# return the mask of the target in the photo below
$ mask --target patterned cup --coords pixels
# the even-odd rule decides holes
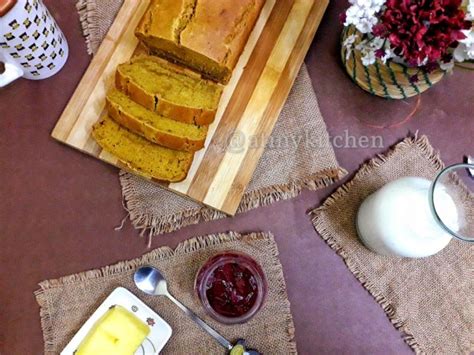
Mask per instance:
[[[0,88],[21,77],[31,80],[39,80],[48,78],[61,70],[67,59],[69,51],[67,42],[62,32],[44,4],[41,0],[0,0],[0,62],[4,63],[4,72],[0,74]]]

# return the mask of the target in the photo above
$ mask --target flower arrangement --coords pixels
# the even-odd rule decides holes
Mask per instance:
[[[470,61],[474,60],[474,32],[472,20],[474,20],[474,0],[349,0],[351,6],[340,16],[344,26],[357,29],[344,38],[342,44],[346,61],[350,58],[354,51],[359,51],[362,65],[366,67],[375,64],[378,60],[384,64],[391,62],[397,63],[410,68],[417,68],[409,78],[410,83],[416,83],[422,76],[437,70],[450,71],[453,67],[455,62]]]

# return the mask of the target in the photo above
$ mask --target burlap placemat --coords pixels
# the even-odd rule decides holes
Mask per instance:
[[[337,190],[323,205],[312,212],[314,227],[325,240],[344,260],[350,270],[382,307],[396,328],[401,331],[406,342],[418,353],[454,354],[467,353],[474,350],[473,341],[474,312],[472,298],[474,287],[472,274],[473,246],[453,239],[441,253],[431,257],[422,259],[414,259],[380,256],[366,249],[358,240],[355,227],[355,220],[358,207],[365,198],[388,182],[404,176],[417,176],[432,179],[442,167],[443,163],[430,145],[427,138],[424,136],[420,138],[407,138],[384,156],[379,156],[363,166],[352,180]]]
[[[188,240],[180,244],[175,250],[165,247],[154,250],[139,258],[98,269],[53,280],[45,281],[40,284],[41,289],[34,293],[39,304],[46,354],[56,354],[61,351],[92,313],[115,288],[121,286],[127,288],[138,296],[169,323],[173,330],[173,334],[162,354],[223,354],[224,350],[216,341],[205,333],[177,307],[164,297],[147,296],[139,291],[133,284],[133,272],[142,265],[153,265],[161,270],[169,283],[169,290],[178,299],[227,338],[233,340],[245,337],[249,345],[266,354],[296,354],[296,345],[294,341],[294,327],[287,296],[282,267],[279,261],[277,246],[271,234],[257,233],[242,235],[230,232],[225,234],[211,235]],[[268,284],[268,292],[266,301],[255,317],[246,324],[230,326],[220,324],[206,315],[194,291],[194,278],[199,268],[209,257],[227,250],[240,251],[249,255],[259,262],[265,273]]]
[[[327,186],[347,174],[338,164],[318,104],[306,66],[303,65],[285,106],[276,125],[249,186],[238,209],[239,213],[280,200],[297,196],[303,188],[315,189]],[[153,235],[174,231],[184,226],[214,219],[225,218],[224,214],[163,189],[148,181],[125,172],[120,172],[120,179],[127,211],[134,226]],[[97,49],[121,4],[121,0],[79,0],[78,7],[89,52],[94,53]]]

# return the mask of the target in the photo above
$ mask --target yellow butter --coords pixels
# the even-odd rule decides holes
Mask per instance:
[[[96,355],[101,354],[106,355],[110,354],[117,355],[133,355],[138,348],[150,332],[150,328],[133,314],[121,306],[113,306],[96,322],[82,342],[75,353],[75,355]]]

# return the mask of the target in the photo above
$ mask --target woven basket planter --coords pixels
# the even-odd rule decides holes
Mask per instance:
[[[402,64],[396,63],[390,60],[385,64],[381,60],[377,59],[376,63],[367,67],[363,65],[361,59],[362,55],[360,51],[354,49],[347,60],[346,57],[346,49],[341,45],[341,53],[343,62],[347,72],[358,86],[376,96],[393,99],[405,99],[422,93],[441,80],[445,76],[445,71],[438,69],[430,73],[426,73],[418,68],[409,67]],[[353,34],[359,34],[359,40],[354,43],[354,47],[359,42],[362,35],[352,26],[344,29],[342,36],[341,44],[349,36]],[[410,83],[410,77],[418,73],[418,82],[414,83]]]

